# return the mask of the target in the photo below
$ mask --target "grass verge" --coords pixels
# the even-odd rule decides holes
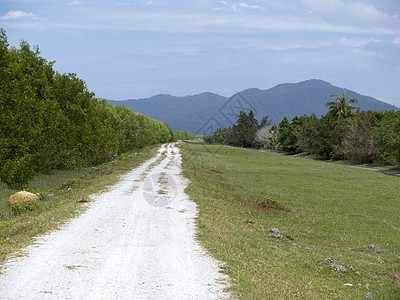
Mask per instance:
[[[121,155],[118,161],[91,168],[86,168],[71,170],[60,170],[54,171],[49,174],[39,174],[29,186],[29,189],[35,192],[40,192],[43,197],[32,210],[28,210],[18,213],[14,212],[8,205],[8,197],[18,191],[9,188],[4,184],[0,182],[0,265],[12,254],[33,242],[34,237],[55,229],[70,219],[75,217],[87,208],[87,202],[90,202],[90,195],[106,191],[108,187],[116,183],[122,174],[126,173],[147,160],[156,154],[159,146],[156,145]]]
[[[280,156],[253,150],[217,145],[187,143],[182,145],[184,175],[192,181],[186,191],[199,207],[199,215],[197,220],[198,238],[213,256],[226,263],[225,271],[232,279],[231,291],[234,297],[249,299],[361,299],[370,294],[376,299],[400,299],[400,178],[332,163],[287,156]],[[343,272],[338,268],[332,268],[333,263],[340,262],[347,270]],[[273,233],[272,228],[280,229],[280,236]]]

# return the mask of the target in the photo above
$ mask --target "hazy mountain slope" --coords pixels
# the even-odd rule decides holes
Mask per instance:
[[[365,96],[349,90],[334,86],[327,82],[320,80],[309,80],[298,83],[287,83],[279,85],[267,90],[251,89],[240,92],[244,97],[250,101],[256,110],[258,116],[267,114],[272,117],[275,123],[279,123],[285,115],[290,120],[295,116],[314,113],[318,116],[325,115],[328,110],[324,103],[335,100],[330,96],[335,93],[349,93],[349,99],[354,98],[358,99],[357,105],[362,110],[372,110],[383,111],[393,109],[397,109],[396,107],[371,97]]]
[[[185,130],[193,132],[196,132],[211,115],[221,107],[224,102],[227,101],[227,98],[216,94],[208,93],[201,93],[203,94],[183,97],[179,97],[168,95],[157,95],[149,98],[134,100],[117,101],[109,100],[107,101],[113,105],[123,105],[152,118],[165,122],[174,130]]]
[[[359,107],[363,110],[373,110],[382,111],[399,108],[371,97],[361,95],[353,91],[334,86],[327,82],[313,79],[297,83],[285,83],[266,90],[252,88],[240,92],[241,97],[233,96],[229,99],[213,93],[203,93],[198,95],[182,97],[167,95],[157,95],[149,98],[134,100],[117,101],[109,100],[109,104],[116,105],[120,104],[131,108],[135,111],[167,123],[172,130],[186,130],[195,133],[204,133],[204,127],[213,127],[227,126],[232,118],[225,118],[232,112],[239,113],[241,107],[254,109],[259,120],[265,115],[269,115],[277,125],[285,115],[290,120],[295,116],[314,113],[318,116],[326,114],[327,109],[324,103],[335,100],[329,96],[335,93],[349,93],[349,98],[357,98]]]

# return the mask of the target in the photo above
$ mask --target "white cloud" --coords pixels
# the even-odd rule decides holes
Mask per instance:
[[[337,0],[323,0],[325,1],[317,0],[300,0],[300,4],[301,2],[308,10],[314,14],[319,14],[330,13],[334,14],[338,11],[343,10],[344,6],[344,5],[341,1]],[[335,16],[338,17],[340,16]]]
[[[331,24],[342,24],[360,28],[370,28],[382,30],[382,28],[390,28],[394,31],[400,29],[400,20],[397,19],[395,15],[387,11],[382,10],[382,6],[380,5],[378,10],[378,5],[372,5],[365,2],[356,1],[328,0],[320,1],[322,0],[300,0],[306,10],[312,12],[312,14]]]
[[[358,20],[368,22],[368,23],[383,22],[389,21],[393,18],[390,15],[383,12],[375,8],[374,6],[366,4],[360,3],[355,3],[351,4],[346,7],[347,13],[351,13],[354,18]]]
[[[15,20],[25,18],[31,18],[36,16],[33,13],[21,11],[14,11],[12,10],[5,14],[1,19],[6,21],[11,20]]]
[[[242,2],[240,2],[240,3],[232,5],[232,9],[237,12],[242,10],[241,9],[241,8],[248,9],[258,9],[262,8],[258,5],[253,5]]]
[[[371,42],[379,42],[381,41],[375,38],[352,38],[342,37],[339,42],[340,45],[350,47],[357,47],[364,46],[370,43]]]
[[[147,1],[145,4],[148,6],[157,6],[155,7],[160,6],[167,6],[167,4],[163,2],[153,1]]]
[[[261,7],[258,5],[251,5],[241,2],[240,4],[239,2],[239,7],[245,8],[258,9]]]
[[[125,30],[132,31],[141,30],[171,32],[194,32],[245,33],[279,32],[344,33],[388,34],[396,36],[400,35],[400,21],[368,4],[359,2],[339,0],[288,0],[284,2],[278,1],[254,1],[248,0],[235,2],[202,0],[192,2],[180,1],[168,3],[162,0],[148,0],[141,2],[131,2],[127,5],[122,7],[119,3],[128,3],[128,1],[120,0],[114,3],[106,1],[90,2],[79,0],[71,0],[66,9],[53,13],[57,18],[50,17],[32,25],[40,29],[46,28],[50,29],[61,28],[89,30]],[[35,17],[31,12],[11,11],[0,19],[7,20],[25,17]],[[63,6],[57,4],[58,9]],[[89,3],[93,5],[80,5]]]
[[[394,44],[400,44],[400,37],[396,37],[393,41]]]

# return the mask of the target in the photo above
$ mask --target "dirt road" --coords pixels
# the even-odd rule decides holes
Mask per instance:
[[[0,276],[0,299],[200,299],[219,299],[229,297],[222,290],[227,279],[219,271],[218,262],[206,255],[195,239],[194,219],[196,215],[196,206],[183,192],[188,182],[181,176],[181,159],[178,148],[173,144],[161,146],[158,155],[123,177],[121,181],[108,192],[95,197],[89,209],[78,218],[74,219],[60,230],[53,232],[38,239],[36,244],[27,248],[28,255],[8,262],[4,274]]]

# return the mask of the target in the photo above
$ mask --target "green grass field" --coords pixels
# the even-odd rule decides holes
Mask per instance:
[[[192,181],[186,191],[192,199],[198,203],[200,211],[197,222],[199,239],[212,255],[225,263],[225,271],[232,279],[231,291],[234,297],[249,299],[294,299],[362,299],[370,292],[373,299],[400,299],[400,178],[338,164],[295,157],[269,154],[258,151],[227,146],[187,143],[182,146],[184,174]],[[347,268],[348,272],[335,272],[325,260],[336,257]],[[280,240],[269,237],[269,228],[278,228],[285,237]],[[365,246],[373,244],[378,248],[372,249]]]
[[[24,211],[21,213],[15,213],[8,204],[8,197],[18,191],[9,188],[4,184],[0,182],[0,265],[13,253],[32,243],[34,237],[57,228],[63,223],[76,216],[86,209],[85,201],[90,201],[90,195],[103,192],[110,186],[116,183],[119,179],[121,175],[131,170],[153,156],[157,151],[159,145],[156,145],[122,155],[117,162],[102,165],[97,167],[72,170],[60,170],[54,171],[49,174],[40,174],[29,184],[29,188],[44,195],[44,199],[40,200],[38,207],[30,211]]]

